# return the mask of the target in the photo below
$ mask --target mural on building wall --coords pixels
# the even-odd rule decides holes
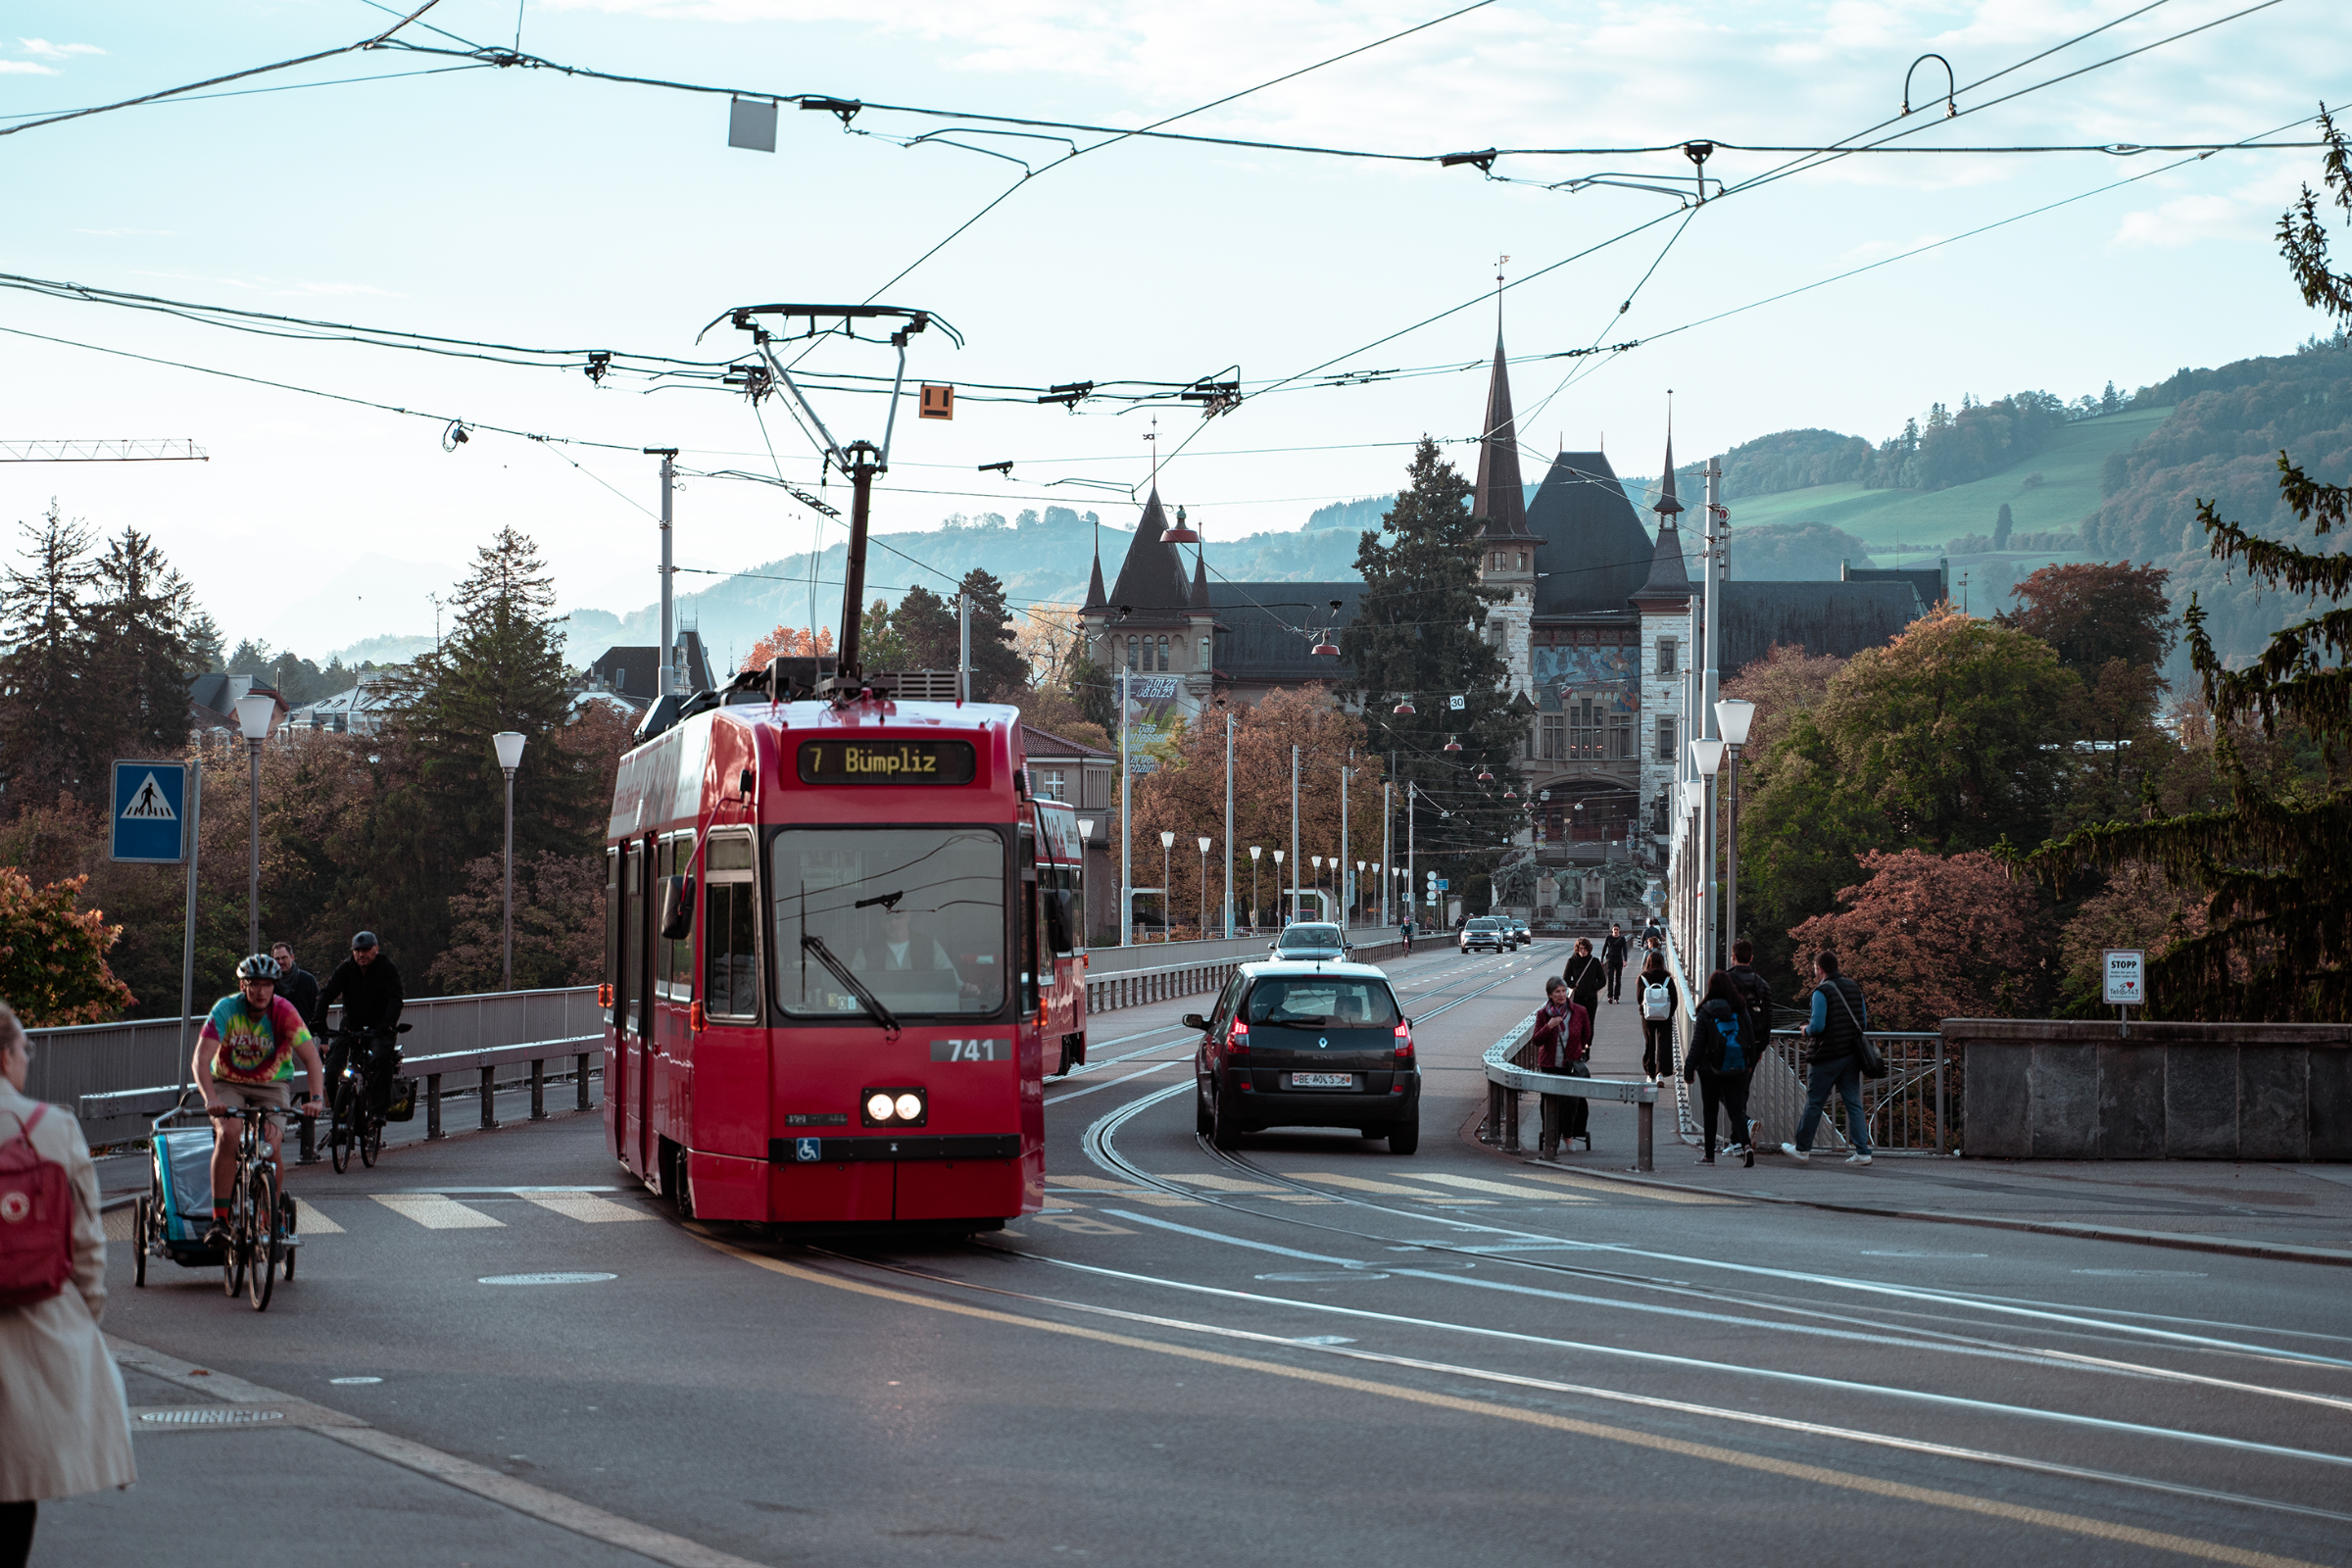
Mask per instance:
[[[1639,710],[1638,695],[1641,667],[1639,648],[1624,646],[1538,646],[1532,649],[1535,683],[1544,710],[1556,710],[1562,687],[1571,687],[1604,705],[1607,711],[1631,713]]]

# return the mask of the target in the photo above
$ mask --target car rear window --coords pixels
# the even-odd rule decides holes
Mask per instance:
[[[1297,948],[1335,948],[1341,945],[1339,927],[1331,925],[1293,926],[1285,930],[1281,938],[1281,946]]]
[[[1480,918],[1469,921],[1469,929],[1478,930],[1494,930],[1500,929],[1500,922],[1491,918]]]
[[[1250,993],[1246,1008],[1247,1021],[1253,1027],[1261,1025],[1312,1028],[1393,1028],[1399,1018],[1394,997],[1385,982],[1373,978],[1303,976],[1262,979]]]

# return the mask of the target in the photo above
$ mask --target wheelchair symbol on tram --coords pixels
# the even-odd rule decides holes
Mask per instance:
[[[814,1162],[821,1159],[821,1138],[800,1138],[795,1141],[795,1159],[801,1162]]]

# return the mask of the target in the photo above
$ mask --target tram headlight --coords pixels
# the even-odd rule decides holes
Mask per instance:
[[[920,1087],[871,1087],[861,1093],[861,1123],[867,1127],[888,1128],[913,1128],[927,1125],[928,1092]]]

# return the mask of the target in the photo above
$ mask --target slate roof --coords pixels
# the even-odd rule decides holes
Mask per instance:
[[[1719,585],[1724,600],[1718,646],[1718,669],[1726,678],[1762,657],[1776,644],[1802,647],[1808,654],[1842,658],[1890,642],[1926,611],[1911,582],[1731,581]]]
[[[1931,607],[1951,597],[1949,561],[1940,561],[1935,566],[1890,568],[1857,568],[1841,564],[1842,579],[1851,582],[1910,582],[1925,606]]]
[[[218,673],[205,673],[188,676],[192,720],[198,727],[238,729],[234,704],[240,697],[250,694],[267,694],[276,698],[278,717],[283,718],[288,706],[272,686],[254,677]]]
[[[1488,519],[1481,537],[1487,540],[1523,539],[1529,536],[1514,418],[1502,340],[1498,330],[1472,501],[1472,514]]]
[[[1539,574],[1534,609],[1536,618],[1625,611],[1651,574],[1656,551],[1649,532],[1643,527],[1604,453],[1561,452],[1555,459],[1527,514],[1527,527],[1539,541],[1535,564]]]
[[[1023,723],[1024,756],[1030,758],[1074,758],[1090,760],[1116,761],[1116,754],[1065,738],[1035,726]]]
[[[1352,671],[1347,660],[1312,656],[1313,633],[1331,626],[1334,635],[1350,620],[1365,590],[1362,581],[1345,582],[1209,583],[1205,591],[1216,615],[1213,664],[1219,678],[1238,683],[1290,683],[1339,680]],[[1336,599],[1343,604],[1335,624],[1329,602]]]
[[[1162,539],[1168,523],[1155,486],[1146,505],[1141,523],[1131,542],[1106,604],[1115,609],[1130,606],[1129,622],[1183,619],[1191,599],[1180,550]]]
[[[1678,529],[1669,515],[1663,515],[1647,580],[1634,596],[1637,604],[1669,608],[1685,605],[1694,592],[1689,575]]]
[[[640,706],[654,701],[659,695],[660,649],[654,645],[612,646],[588,666],[608,688]],[[697,630],[687,629],[676,633],[685,650],[689,693],[710,690],[714,686],[706,651]]]

